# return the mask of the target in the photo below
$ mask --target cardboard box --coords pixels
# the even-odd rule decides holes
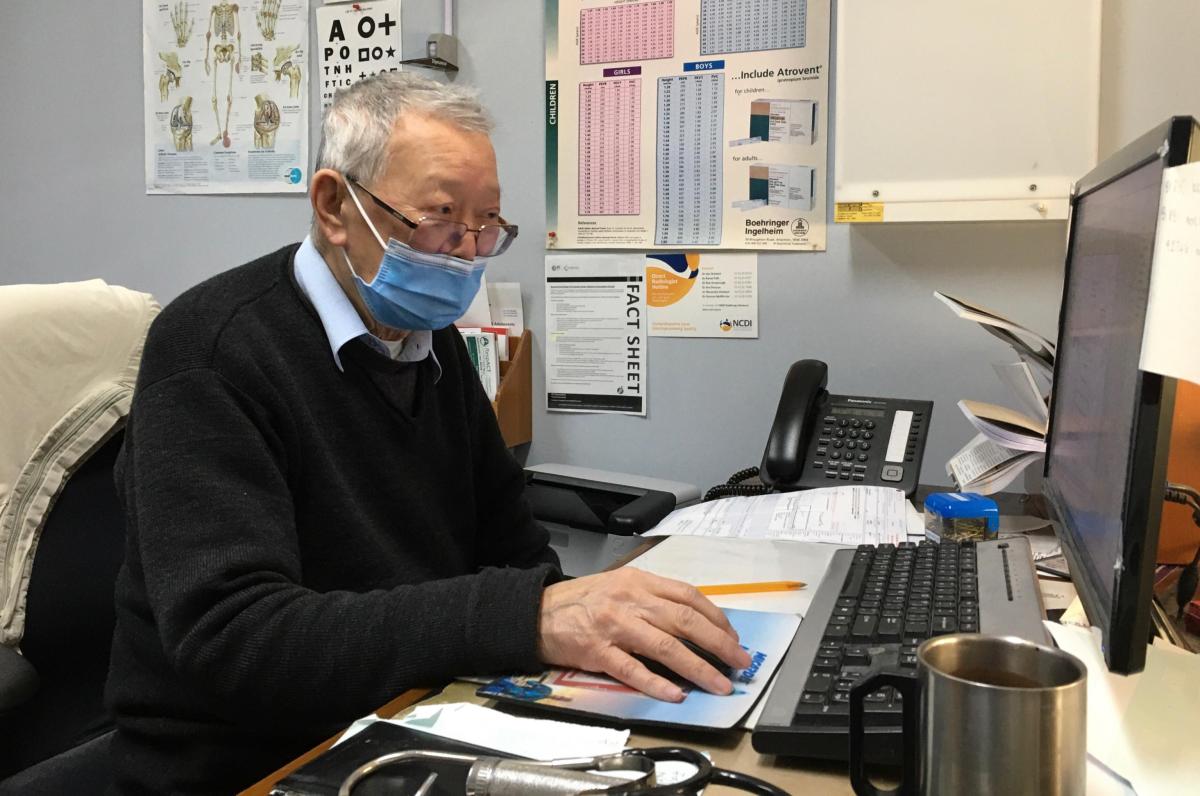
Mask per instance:
[[[510,448],[530,442],[532,438],[532,352],[533,344],[531,331],[527,330],[519,337],[510,340],[509,348],[511,356],[509,361],[500,363],[500,381],[496,396],[492,403],[505,444]]]

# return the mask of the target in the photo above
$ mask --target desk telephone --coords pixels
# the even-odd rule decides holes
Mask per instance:
[[[796,362],[789,369],[760,467],[736,472],[726,484],[710,488],[704,500],[735,495],[747,495],[859,483],[901,488],[910,498],[916,489],[932,411],[931,401],[837,395],[827,392],[828,367],[824,362],[809,359]],[[757,474],[762,485],[741,483]]]

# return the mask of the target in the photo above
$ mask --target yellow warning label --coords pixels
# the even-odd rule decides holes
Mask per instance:
[[[873,203],[857,202],[840,202],[835,204],[835,222],[839,223],[856,222],[882,222],[884,218],[884,203],[878,202]]]

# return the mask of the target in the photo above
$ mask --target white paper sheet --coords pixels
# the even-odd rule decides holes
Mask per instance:
[[[1195,792],[1196,785],[1200,780],[1200,760],[1188,739],[1193,735],[1195,719],[1200,712],[1200,657],[1154,647],[1147,648],[1146,668],[1142,673],[1129,676],[1114,675],[1107,671],[1100,648],[1099,631],[1045,622],[1059,647],[1084,661],[1088,671],[1087,698],[1087,729],[1088,753],[1120,776],[1130,781],[1139,796],[1163,796]]]
[[[833,487],[751,497],[734,497],[695,505],[674,511],[646,535],[691,535],[755,539],[774,539],[854,545],[861,544],[899,543],[907,540],[907,521],[906,502],[903,491],[893,488],[861,485]]]
[[[382,719],[372,714],[354,723],[336,743],[342,743],[375,721],[386,721],[415,730],[515,755],[539,760],[612,754],[623,750],[630,734],[628,730],[620,731],[577,723],[519,717],[471,703],[418,705],[401,719]]]
[[[1020,407],[1025,413],[1044,422],[1049,421],[1049,411],[1046,398],[1036,380],[1029,363],[1023,360],[1013,363],[1003,364],[993,363],[993,368],[1001,382],[1009,388]]]
[[[1164,175],[1140,365],[1145,370],[1200,383],[1200,325],[1196,321],[1196,308],[1200,306],[1200,161],[1167,169]]]
[[[709,598],[720,607],[791,613],[804,616],[838,545],[765,539],[734,539],[693,536],[675,536],[664,540],[631,562],[632,566],[663,576],[683,581],[696,586],[741,583],[780,581],[801,581],[807,585],[801,590],[731,595],[714,595]]]

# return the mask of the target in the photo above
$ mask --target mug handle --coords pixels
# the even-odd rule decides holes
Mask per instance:
[[[854,684],[850,692],[850,715],[849,760],[851,784],[857,796],[918,796],[919,748],[919,682],[915,671],[892,669],[870,672]],[[865,772],[865,743],[864,700],[866,696],[887,685],[895,688],[902,696],[902,778],[897,788],[889,790],[880,790],[871,783]]]

